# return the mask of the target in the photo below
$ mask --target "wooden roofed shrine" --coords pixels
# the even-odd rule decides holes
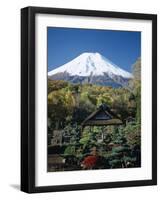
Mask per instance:
[[[113,112],[111,110],[107,105],[103,104],[99,107],[99,108],[87,117],[82,123],[82,128],[84,128],[86,126],[98,126],[115,125],[122,125],[123,123],[121,119],[119,119],[117,115]]]

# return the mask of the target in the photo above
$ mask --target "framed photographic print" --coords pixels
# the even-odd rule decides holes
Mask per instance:
[[[157,16],[153,14],[144,14],[68,9],[33,7],[29,7],[21,9],[21,190],[28,193],[58,191],[93,189],[153,185],[157,185]]]

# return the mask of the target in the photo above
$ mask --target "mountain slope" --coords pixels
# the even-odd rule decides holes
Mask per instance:
[[[60,80],[64,80],[69,81],[73,83],[90,83],[104,85],[110,85],[115,87],[122,86],[126,85],[127,81],[132,78],[132,75],[128,72],[122,69],[114,64],[109,60],[98,53],[84,53],[82,54],[71,61],[49,72],[48,73],[48,77],[51,79]]]

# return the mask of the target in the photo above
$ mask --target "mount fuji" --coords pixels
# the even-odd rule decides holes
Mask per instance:
[[[99,85],[105,85],[115,87],[120,87],[127,86],[129,80],[133,78],[132,74],[122,69],[100,54],[98,53],[91,53],[85,52],[69,62],[63,65],[58,67],[52,71],[48,72],[48,78],[52,80],[63,80],[68,81],[74,83],[87,83]]]

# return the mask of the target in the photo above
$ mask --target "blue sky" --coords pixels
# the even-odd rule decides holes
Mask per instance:
[[[131,71],[131,66],[141,54],[141,32],[122,31],[104,30],[82,29],[68,28],[64,28],[48,27],[47,32],[47,46],[48,54],[47,52],[48,60],[48,71],[58,67],[70,61],[84,52],[98,52],[107,58],[120,67],[128,71]]]

